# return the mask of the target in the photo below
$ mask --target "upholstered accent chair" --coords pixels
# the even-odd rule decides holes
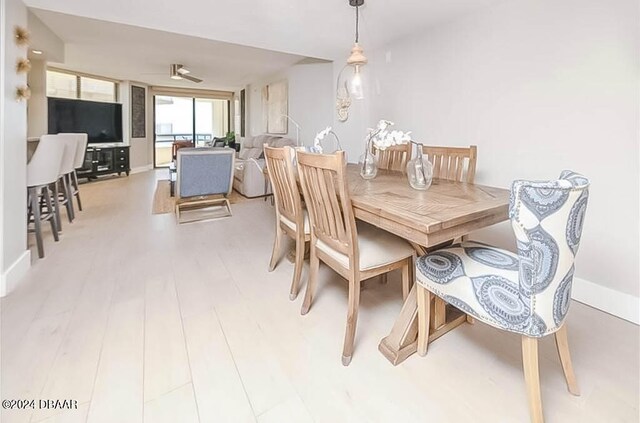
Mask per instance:
[[[294,273],[290,291],[290,299],[294,300],[298,294],[305,252],[305,244],[310,241],[311,236],[308,216],[306,211],[303,207],[293,162],[294,154],[292,147],[274,148],[264,144],[264,153],[269,177],[272,186],[275,199],[276,223],[276,231],[273,249],[268,271],[274,271],[280,257],[283,237],[287,235],[296,242]]]
[[[306,205],[308,210],[311,230],[310,255],[310,272],[301,314],[306,315],[311,306],[317,281],[319,262],[322,261],[348,281],[349,285],[347,323],[342,356],[343,365],[349,365],[352,358],[359,305],[361,281],[398,269],[402,269],[402,284],[403,298],[407,297],[413,277],[415,250],[404,240],[389,233],[362,222],[356,224],[346,179],[346,157],[344,151],[326,155],[306,153],[297,151],[298,171]]]
[[[176,172],[176,216],[179,223],[231,216],[231,210],[230,203],[227,197],[231,194],[233,187],[233,174],[235,154],[235,149],[209,147],[211,148],[181,148],[177,151]],[[194,219],[183,219],[181,215],[183,211],[201,209],[209,213],[201,213]]]
[[[295,141],[284,137],[265,134],[252,137],[248,137],[242,140],[240,152],[238,154],[235,165],[233,186],[240,194],[250,198],[268,195],[272,193],[270,186],[265,185],[265,175],[263,171],[265,164],[264,153],[263,148],[264,144],[274,147],[295,146]]]
[[[499,329],[522,335],[523,362],[532,422],[543,422],[538,369],[538,339],[554,333],[568,389],[574,396],[579,394],[568,347],[565,320],[570,305],[575,256],[578,250],[588,199],[589,180],[572,171],[564,171],[558,180],[545,182],[515,181],[512,186],[509,214],[517,242],[518,254],[476,242],[464,242],[420,257],[417,262],[417,291],[419,322],[418,353],[424,356],[427,351],[430,311],[430,298],[432,293],[478,320]]]

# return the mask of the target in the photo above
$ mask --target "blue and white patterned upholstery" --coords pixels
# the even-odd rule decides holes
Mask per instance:
[[[509,214],[516,237],[518,254],[476,242],[467,242],[439,250],[421,257],[417,261],[417,283],[464,312],[492,326],[532,337],[542,337],[559,329],[564,321],[570,304],[575,255],[578,249],[588,198],[589,180],[574,172],[564,171],[557,181],[516,181],[512,184]]]

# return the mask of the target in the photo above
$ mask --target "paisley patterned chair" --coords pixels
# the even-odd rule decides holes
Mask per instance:
[[[424,357],[427,351],[431,296],[434,294],[476,319],[497,328],[522,335],[523,363],[532,422],[543,422],[539,380],[537,339],[554,333],[569,392],[579,395],[568,347],[566,327],[564,323],[571,299],[571,287],[574,270],[574,260],[578,249],[588,198],[589,181],[585,177],[570,171],[563,171],[559,180],[546,182],[516,181],[512,184],[509,214],[517,241],[518,254],[476,242],[464,242],[420,257],[417,262],[417,287],[419,323],[418,353]]]

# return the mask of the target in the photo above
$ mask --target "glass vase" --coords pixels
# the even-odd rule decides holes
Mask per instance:
[[[406,172],[409,183],[412,188],[418,190],[426,190],[431,186],[433,174],[433,167],[427,155],[419,154],[407,163]]]
[[[359,159],[360,174],[362,178],[367,180],[375,178],[377,174],[378,169],[377,162],[377,158],[368,149]]]

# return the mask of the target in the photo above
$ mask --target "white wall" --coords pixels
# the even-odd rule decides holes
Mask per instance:
[[[640,254],[638,242],[639,188],[639,141],[640,43],[638,21],[638,4],[636,0],[524,0],[502,3],[495,7],[394,43],[373,53],[369,70],[373,72],[373,92],[368,120],[373,123],[382,117],[394,121],[399,128],[412,131],[416,139],[431,145],[478,145],[478,183],[506,187],[516,178],[539,179],[555,178],[563,169],[572,169],[587,175],[592,182],[589,208],[576,268],[577,277],[634,297],[640,296],[638,261]],[[512,247],[513,237],[507,224],[483,232],[483,238]]]
[[[2,33],[0,44],[0,203],[0,296],[4,294],[13,287],[29,267],[29,254],[27,250],[26,205],[26,150],[27,122],[26,101],[18,102],[15,97],[16,87],[27,83],[26,74],[16,75],[15,66],[17,58],[27,56],[27,48],[15,46],[13,32],[16,25],[27,27],[27,9],[20,0],[3,0],[0,4],[0,29]]]
[[[330,62],[297,64],[282,72],[251,84],[247,88],[246,94],[247,110],[246,125],[247,134],[255,136],[263,133],[262,120],[262,110],[261,89],[267,84],[285,79],[288,81],[288,100],[289,116],[300,124],[300,142],[308,146],[312,145],[315,134],[328,126],[332,126],[333,118],[332,112],[334,103],[333,66]],[[296,134],[296,127],[289,121],[287,136],[295,140]]]

